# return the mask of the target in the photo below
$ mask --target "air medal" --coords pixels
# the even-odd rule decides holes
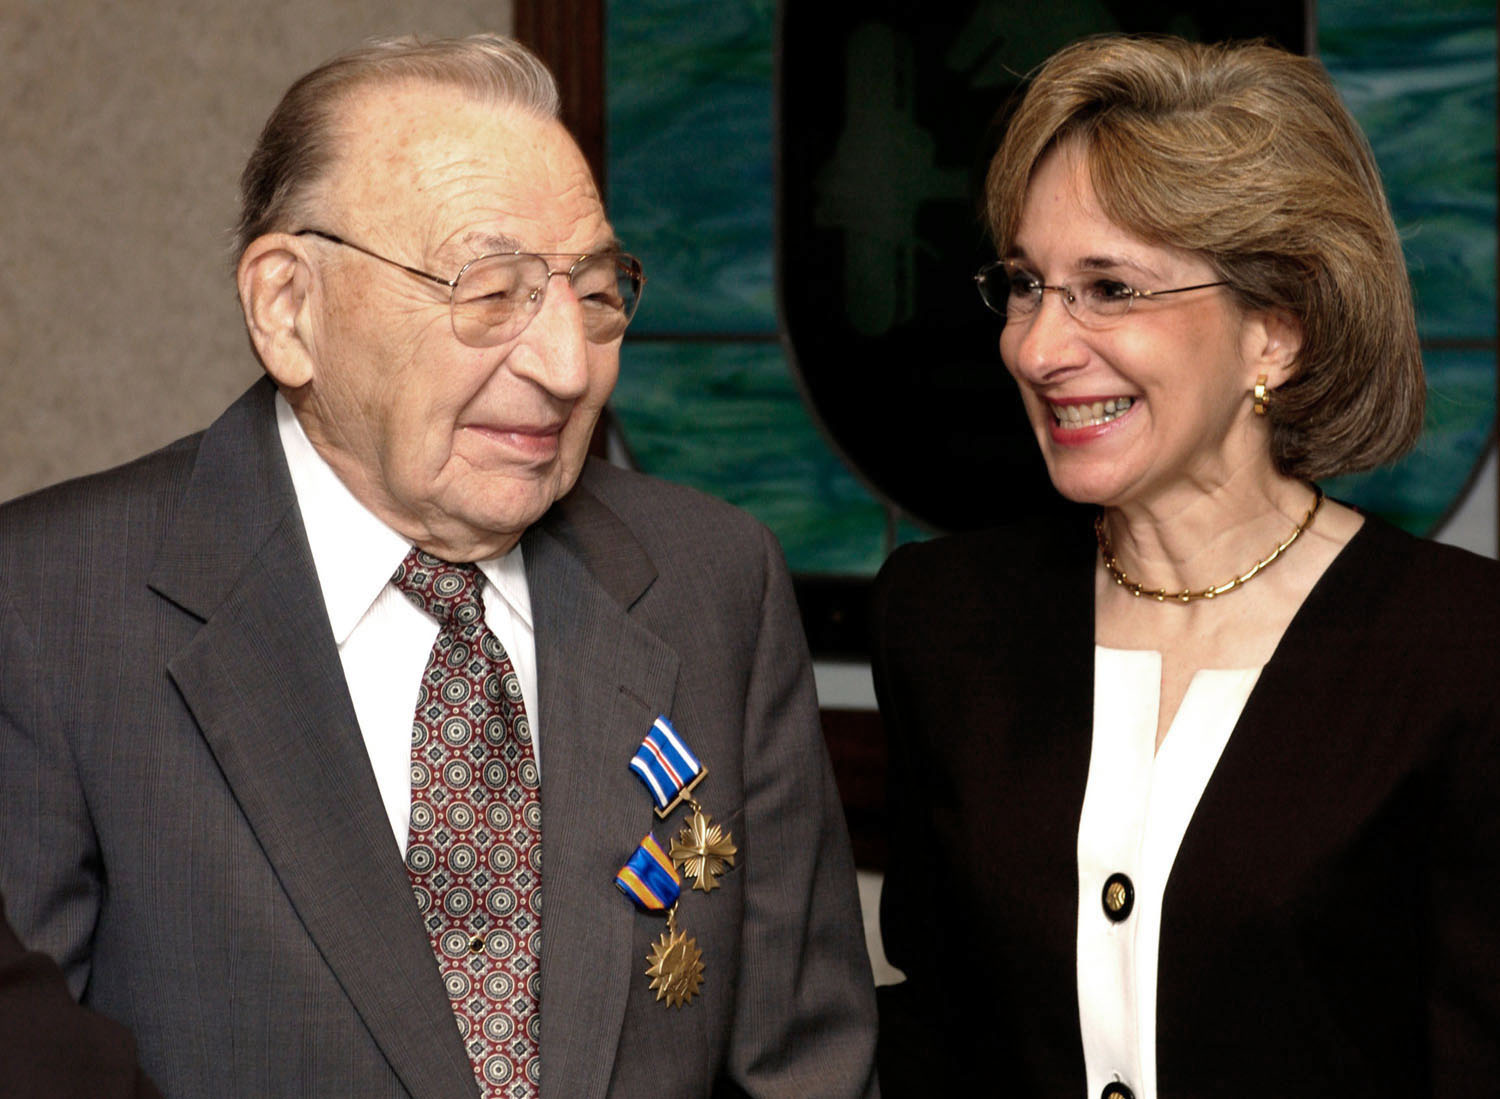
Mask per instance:
[[[690,1002],[698,993],[703,980],[704,966],[701,953],[694,940],[676,927],[675,904],[668,914],[667,930],[661,935],[648,954],[646,974],[658,1002],[665,1000],[669,1007],[680,1007]]]

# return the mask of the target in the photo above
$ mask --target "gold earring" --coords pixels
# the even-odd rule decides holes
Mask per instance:
[[[1264,417],[1271,399],[1271,395],[1266,386],[1267,375],[1260,374],[1253,388],[1253,407],[1255,415]]]

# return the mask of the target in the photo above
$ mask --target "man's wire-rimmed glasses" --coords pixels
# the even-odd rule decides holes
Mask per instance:
[[[1149,299],[1201,289],[1231,285],[1225,280],[1159,290],[1139,290],[1115,278],[1102,275],[1090,276],[1076,288],[1065,285],[1047,285],[1014,261],[1003,260],[984,265],[974,277],[982,300],[989,309],[1009,320],[1028,319],[1038,312],[1046,292],[1057,292],[1070,316],[1085,326],[1103,327],[1126,315],[1138,299]]]
[[[608,343],[622,335],[638,305],[645,278],[639,259],[624,253],[565,254],[505,253],[485,255],[467,262],[453,279],[445,279],[381,255],[337,235],[318,229],[305,227],[293,235],[316,237],[351,249],[448,290],[452,330],[459,342],[474,348],[495,346],[517,337],[539,310],[552,277],[566,276],[580,306],[586,339],[595,343]],[[567,260],[568,266],[554,270],[552,260]]]

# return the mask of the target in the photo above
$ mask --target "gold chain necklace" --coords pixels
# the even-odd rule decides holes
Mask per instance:
[[[1246,572],[1220,585],[1196,591],[1187,589],[1174,593],[1161,589],[1149,589],[1130,579],[1119,566],[1106,531],[1102,512],[1095,517],[1094,527],[1104,566],[1116,584],[1124,588],[1136,597],[1148,596],[1161,603],[1170,600],[1186,603],[1198,599],[1213,599],[1245,584],[1273,562],[1296,541],[1311,522],[1323,502],[1323,492],[1314,484],[1315,498],[1307,513],[1285,540],[1275,547],[1273,551]]]

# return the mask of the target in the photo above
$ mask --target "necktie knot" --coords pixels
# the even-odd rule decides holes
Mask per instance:
[[[483,618],[482,598],[483,576],[475,564],[448,562],[413,547],[393,574],[391,581],[416,606],[443,624],[453,621],[460,625],[466,625]]]

